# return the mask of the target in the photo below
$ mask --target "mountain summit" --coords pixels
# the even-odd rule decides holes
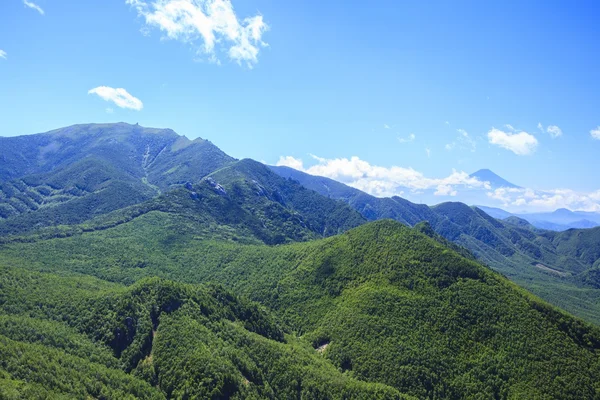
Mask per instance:
[[[492,171],[488,169],[481,169],[470,175],[470,176],[478,179],[482,181],[486,181],[490,183],[490,184],[493,189],[502,187],[513,188],[521,188],[516,185],[509,182],[496,174]]]

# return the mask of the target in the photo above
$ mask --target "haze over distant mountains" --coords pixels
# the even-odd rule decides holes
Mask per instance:
[[[581,211],[573,211],[563,208],[552,212],[544,213],[527,213],[521,214],[508,212],[504,210],[497,208],[482,206],[477,206],[493,217],[503,220],[512,217],[517,217],[525,220],[537,228],[558,231],[563,231],[569,229],[592,228],[600,225],[600,213],[587,212]]]

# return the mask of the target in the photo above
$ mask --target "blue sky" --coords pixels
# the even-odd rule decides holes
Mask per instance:
[[[497,193],[489,191],[493,205],[526,209],[531,199],[548,200],[543,209],[562,206],[600,210],[600,182],[596,175],[600,142],[593,137],[600,124],[600,24],[596,23],[600,8],[597,2],[559,2],[487,1],[401,2],[317,1],[287,2],[268,0],[159,0],[154,5],[143,0],[89,0],[76,2],[63,0],[3,0],[0,4],[0,136],[36,133],[76,123],[124,121],[154,127],[169,127],[186,136],[208,138],[233,157],[249,157],[269,163],[283,162],[327,175],[380,195],[403,194],[410,198],[411,191],[432,190],[441,201],[452,200],[469,181],[459,173],[488,168],[516,184],[535,190],[535,195]],[[168,9],[197,16],[194,22],[169,19]],[[117,94],[112,89],[123,88],[131,98],[122,98],[120,104],[103,100]]]

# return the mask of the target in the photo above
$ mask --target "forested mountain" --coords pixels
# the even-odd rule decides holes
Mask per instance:
[[[390,218],[411,226],[426,220],[436,232],[445,238],[467,248],[481,261],[550,302],[590,321],[600,324],[600,294],[592,276],[597,276],[590,269],[597,265],[600,248],[596,229],[559,232],[538,230],[525,221],[514,218],[503,220],[493,218],[476,207],[470,207],[462,203],[444,203],[431,207],[421,204],[416,204],[400,197],[378,198],[328,178],[310,175],[287,167],[272,167],[272,170],[284,177],[295,180],[307,187],[331,198],[343,200],[358,211],[368,220]]]
[[[285,398],[310,395],[320,398],[404,398],[392,387],[364,382],[343,374],[306,343],[285,334],[269,314],[256,304],[240,299],[221,287],[185,285],[159,279],[145,279],[129,287],[80,276],[68,276],[1,268],[1,281],[4,295],[0,307],[0,397],[36,399],[53,398],[161,399],[168,398]]]
[[[137,397],[286,398],[298,396],[313,398],[401,398],[401,394],[424,398],[594,398],[598,390],[600,331],[543,303],[500,276],[417,231],[388,220],[371,223],[329,239],[279,246],[240,244],[230,240],[193,237],[162,219],[164,214],[156,213],[153,220],[144,215],[114,228],[48,240],[3,245],[1,253],[2,292],[0,318],[2,390],[20,394],[39,393],[116,397],[131,394]],[[270,312],[244,300],[244,296],[261,303]],[[47,371],[59,368],[62,374],[48,376]],[[199,286],[208,281],[225,286]]]
[[[600,229],[560,232],[541,231],[520,220],[501,221],[461,203],[445,203],[431,208],[399,198],[379,199],[339,183],[287,169],[269,167],[249,159],[234,160],[206,140],[190,141],[172,132],[124,124],[76,126],[25,138],[1,138],[0,252],[0,398],[256,398],[361,399],[457,398],[600,398],[600,330],[548,304],[481,264],[477,259],[555,304],[597,324],[600,320]]]

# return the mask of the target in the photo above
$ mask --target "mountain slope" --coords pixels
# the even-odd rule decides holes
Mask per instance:
[[[325,237],[340,233],[364,223],[365,219],[357,212],[342,201],[326,198],[292,180],[283,179],[261,163],[249,159],[245,159],[221,169],[209,175],[209,177],[239,197],[238,202],[251,211],[258,207],[268,204],[277,205],[292,210],[301,216],[307,228]],[[274,208],[268,207],[267,213]]]
[[[390,220],[370,223],[329,239],[278,246],[250,245],[211,240],[196,240],[165,246],[163,241],[179,228],[145,221],[152,226],[142,229],[143,220],[133,230],[146,242],[140,247],[140,238],[121,231],[135,220],[115,228],[65,238],[2,245],[0,265],[17,265],[35,275],[50,268],[57,274],[70,274],[72,270],[120,282],[139,282],[125,292],[83,303],[85,323],[74,322],[76,326],[120,326],[126,329],[128,315],[141,327],[119,356],[124,365],[136,365],[136,354],[147,354],[141,350],[152,328],[152,317],[145,313],[147,299],[161,299],[157,309],[164,310],[170,299],[209,303],[213,300],[195,300],[195,290],[144,278],[156,275],[190,283],[217,282],[238,294],[252,298],[272,310],[281,327],[300,339],[286,338],[286,343],[297,343],[300,348],[314,347],[313,355],[322,354],[325,370],[346,372],[342,376],[387,385],[381,387],[422,398],[594,398],[598,390],[600,334],[597,329],[552,308],[495,273],[419,232]],[[226,325],[193,322],[196,308],[182,305],[158,318],[157,338],[152,343],[154,357],[163,357],[164,363],[183,366],[168,373],[160,388],[173,387],[173,395],[182,381],[194,382],[180,370],[200,377],[207,373],[194,369],[208,362],[201,350],[196,360],[192,349],[200,343],[221,343],[204,327],[220,330],[216,337],[237,338],[250,347],[244,347],[259,370],[252,375],[239,369],[246,378],[261,373],[283,383],[281,372],[269,361],[257,361],[258,354],[272,354],[258,343],[279,338],[277,327],[260,318],[248,328],[268,332],[266,340],[241,331],[230,331]],[[55,310],[60,314],[77,315],[76,309],[65,313],[47,292],[44,299],[24,289],[19,296],[11,295],[5,308],[30,313],[43,303],[42,310]],[[233,369],[221,376],[231,378],[236,389],[241,376]],[[161,351],[160,339],[182,344]],[[110,343],[116,332],[105,328],[102,341]],[[144,265],[134,265],[119,261],[143,257]],[[230,357],[219,354],[218,362],[228,366]],[[96,310],[107,317],[94,321]],[[319,373],[307,375],[309,385]],[[233,317],[238,320],[248,313],[241,311]],[[139,374],[147,367],[137,363]],[[330,385],[327,381],[319,380],[321,387]],[[3,274],[16,274],[12,268]],[[131,309],[127,304],[142,304]],[[116,300],[122,296],[131,300]]]
[[[391,387],[362,382],[342,374],[309,347],[293,338],[286,339],[270,315],[254,304],[238,298],[221,288],[184,285],[157,279],[145,279],[128,288],[78,276],[60,276],[0,268],[0,280],[4,293],[11,293],[0,305],[0,393],[4,396],[35,398],[63,396],[81,398],[91,397],[112,399],[137,398],[212,398],[216,399],[281,398],[311,394],[315,398],[341,398],[346,397],[399,399],[404,397]]]
[[[0,242],[31,241],[37,238],[47,238],[71,236],[84,232],[112,229],[125,230],[129,235],[150,234],[148,228],[164,226],[177,227],[165,245],[188,241],[192,238],[215,238],[252,243],[278,244],[293,241],[304,241],[334,235],[367,222],[361,215],[343,202],[326,198],[302,186],[296,182],[279,177],[262,164],[251,160],[240,160],[210,174],[195,184],[189,182],[149,200],[99,216],[82,224],[39,228],[32,234],[21,236],[16,234],[0,236]],[[129,222],[137,228],[133,230],[119,227]],[[13,218],[5,221],[6,226],[20,219]],[[23,216],[36,216],[35,212]]]
[[[143,128],[138,125],[120,123],[77,125],[41,134],[4,138],[0,140],[0,183],[0,235],[27,232],[37,227],[61,224],[76,224],[105,213],[147,200],[177,185],[197,181],[211,172],[235,161],[209,142],[201,139],[191,141],[168,129]]]
[[[542,232],[520,223],[496,220],[476,207],[472,208],[460,203],[443,203],[433,207],[414,203],[398,197],[388,198],[376,198],[358,190],[327,178],[314,176],[286,167],[271,167],[272,170],[285,177],[293,179],[323,195],[341,199],[357,210],[368,220],[391,218],[410,226],[426,220],[436,233],[468,249],[480,260],[551,303],[593,322],[600,323],[600,293],[594,285],[582,284],[591,280],[583,277],[587,270],[593,267],[595,260],[579,257],[584,250],[582,242],[571,241],[572,248],[557,245]],[[589,241],[593,241],[593,234],[582,230],[579,235],[590,236]]]

